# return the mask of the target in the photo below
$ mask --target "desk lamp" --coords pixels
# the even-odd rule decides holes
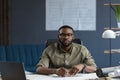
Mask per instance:
[[[115,39],[117,37],[115,36],[120,36],[120,31],[118,31],[114,32],[113,30],[109,29],[107,30],[105,30],[102,34],[102,38],[109,39],[110,52],[110,67],[111,65],[111,39]]]
[[[111,65],[111,39],[115,39],[117,37],[115,36],[120,36],[120,31],[118,31],[114,32],[113,30],[109,29],[105,30],[102,34],[102,38],[109,39],[110,39],[110,67]],[[111,72],[111,70],[114,71],[115,67],[111,67],[109,68],[101,69],[97,69],[96,71],[96,75],[99,77],[107,77],[109,72]]]
[[[120,36],[120,31],[113,32],[115,31],[111,30],[105,30],[102,34],[102,38],[113,39],[117,38],[116,37],[116,36]]]

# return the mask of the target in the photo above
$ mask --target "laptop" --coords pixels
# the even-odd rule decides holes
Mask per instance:
[[[23,64],[22,62],[0,62],[0,73],[2,80],[27,80],[25,74]]]

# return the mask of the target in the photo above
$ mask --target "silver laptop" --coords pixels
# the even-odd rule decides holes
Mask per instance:
[[[23,63],[19,62],[0,62],[0,73],[2,80],[27,80],[25,74],[24,70]]]

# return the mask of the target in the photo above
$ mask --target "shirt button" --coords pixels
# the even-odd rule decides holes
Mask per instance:
[[[68,63],[68,61],[65,61],[66,66]]]

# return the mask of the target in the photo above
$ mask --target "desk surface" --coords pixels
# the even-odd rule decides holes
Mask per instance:
[[[50,75],[46,75],[34,74],[29,72],[25,72],[27,80],[28,79],[29,80],[120,80],[120,78],[114,79],[113,78],[109,79],[102,78],[100,79],[97,77],[96,73],[89,73],[85,74],[79,73],[81,74],[76,74],[75,76],[69,77],[60,77],[55,74]],[[1,76],[0,75],[0,80],[1,80]]]
[[[78,74],[74,76],[70,77],[60,77],[54,74],[52,75],[44,75],[34,74],[30,74],[26,75],[27,79],[34,80],[96,80],[94,79],[98,78],[95,73],[91,73],[89,74]]]
[[[42,75],[38,74],[26,73],[26,78],[30,80],[120,80],[120,78],[98,78],[96,74],[97,73],[93,73],[83,74],[81,73],[71,77],[60,77],[55,74],[51,75]]]

